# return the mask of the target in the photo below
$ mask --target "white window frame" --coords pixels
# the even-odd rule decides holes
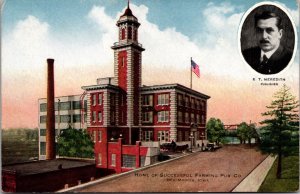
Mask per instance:
[[[169,142],[169,135],[170,135],[169,131],[158,131],[158,141],[163,142]]]
[[[98,131],[98,142],[102,142],[102,131]]]
[[[143,141],[147,141],[145,142],[150,141],[151,141],[153,135],[153,131],[147,130],[148,131],[143,131]]]
[[[102,122],[102,111],[99,111],[98,114],[98,122]]]
[[[178,105],[182,106],[183,104],[183,95],[181,94],[176,95],[178,96]]]
[[[165,94],[158,94],[158,103],[156,104],[161,105],[169,105],[169,93]]]
[[[96,134],[97,136],[97,131],[95,130],[93,130],[93,142],[96,143],[96,136],[97,138]]]
[[[103,94],[101,93],[99,93],[98,96],[98,104],[101,105],[102,105],[103,98]]]
[[[141,105],[146,106],[153,106],[153,95],[143,95],[142,98],[143,98],[142,101],[143,104]]]
[[[92,122],[94,122],[95,123],[97,119],[96,120],[97,115],[96,111],[93,111],[92,114]]]
[[[115,168],[116,164],[116,154],[111,154],[111,166],[114,166]]]
[[[96,94],[92,94],[92,99],[93,103],[92,103],[94,107],[97,103]]]
[[[153,121],[153,112],[152,111],[148,111],[146,112],[142,112],[142,122],[145,123],[152,123]]]
[[[102,165],[102,157],[101,153],[98,153],[98,160],[97,164],[100,165]]]
[[[158,112],[157,116],[158,114],[158,122],[169,122],[169,111],[161,111],[159,112]]]

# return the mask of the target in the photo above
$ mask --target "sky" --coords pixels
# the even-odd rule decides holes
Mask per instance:
[[[146,50],[142,53],[142,85],[177,83],[190,87],[190,57],[200,66],[200,79],[193,75],[193,89],[210,96],[208,103],[208,118],[214,117],[219,118],[226,124],[238,124],[244,121],[257,123],[263,119],[261,113],[266,111],[266,105],[270,104],[273,95],[284,83],[291,88],[291,92],[299,98],[299,53],[298,49],[291,64],[284,71],[272,76],[262,76],[250,68],[244,61],[239,48],[239,27],[245,13],[249,8],[262,1],[218,0],[211,1],[201,0],[130,0],[130,8],[141,24],[139,31],[139,41]],[[79,94],[84,93],[80,86],[95,85],[97,77],[113,77],[113,51],[111,47],[117,40],[117,30],[116,22],[127,6],[127,0],[5,0],[2,6],[1,47],[1,81],[2,115],[1,122],[2,128],[32,127],[38,127],[38,98],[46,98],[46,58],[55,58],[55,96],[61,96]],[[299,3],[295,0],[270,1],[279,5],[290,15],[299,33]],[[277,86],[261,86],[257,78],[284,78],[286,81],[279,81]]]

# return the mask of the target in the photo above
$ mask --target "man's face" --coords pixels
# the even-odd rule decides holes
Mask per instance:
[[[280,43],[280,40],[282,36],[282,29],[279,30],[279,29],[276,24],[276,18],[271,18],[267,19],[261,19],[257,21],[256,32],[258,43],[258,44],[263,51],[266,52],[270,51],[277,47]]]

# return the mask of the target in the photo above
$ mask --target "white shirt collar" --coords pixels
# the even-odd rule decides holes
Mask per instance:
[[[279,47],[279,43],[278,46],[272,50],[267,52],[265,52],[262,50],[261,49],[261,54],[260,61],[263,61],[263,57],[265,54],[267,58],[270,59],[270,58],[276,51]]]

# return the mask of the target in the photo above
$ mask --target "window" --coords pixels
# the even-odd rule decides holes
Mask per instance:
[[[96,104],[96,95],[94,94],[92,94],[92,105],[95,106]]]
[[[122,94],[120,94],[120,98],[121,106],[124,106],[125,105],[124,100],[125,102],[124,95]]]
[[[198,113],[196,116],[196,121],[197,123],[201,123],[200,116]]]
[[[92,122],[96,122],[96,111],[93,111],[92,114],[92,119],[91,117]]]
[[[198,109],[200,109],[200,104],[199,100],[196,100],[196,109],[200,110]]]
[[[40,112],[46,112],[47,110],[47,104],[46,103],[42,103],[41,105],[40,103]]]
[[[145,106],[153,106],[153,95],[143,95],[142,98],[142,105]]]
[[[193,98],[191,98],[191,108],[195,108],[195,99]]]
[[[168,142],[169,140],[169,131],[158,131],[158,141],[159,141],[166,142],[164,141]]]
[[[40,123],[46,123],[46,118],[48,117],[44,116],[40,116]]]
[[[125,38],[125,30],[126,29],[122,28],[121,33],[121,40],[124,40]]]
[[[102,93],[101,93],[99,94],[98,95],[98,104],[101,105],[102,105],[102,101],[103,101],[102,97]]]
[[[180,111],[178,111],[178,122],[183,122],[183,113]]]
[[[200,116],[202,117],[202,124],[205,124],[205,119],[204,115]]]
[[[142,122],[146,122],[151,123],[153,122],[153,112],[151,111],[149,112],[143,112],[142,115]]]
[[[123,110],[121,112],[121,123],[125,123],[125,114]]]
[[[80,109],[81,109],[81,102],[79,101],[74,101],[72,102],[73,110]]]
[[[102,112],[100,112],[102,111],[98,112],[98,122],[102,122]]]
[[[186,112],[185,115],[185,123],[189,123],[189,113]]]
[[[159,94],[158,97],[158,105],[168,105],[169,103],[169,94]]]
[[[116,166],[116,154],[112,154],[111,157],[111,166]]]
[[[60,118],[60,122],[63,123],[70,123],[71,121],[71,115],[61,115]]]
[[[46,155],[46,142],[40,142],[40,155]]]
[[[110,114],[110,121],[111,123],[115,122],[115,111],[111,111]]]
[[[77,115],[73,115],[73,123],[80,123],[81,121],[81,115],[79,114],[75,114]]]
[[[94,144],[96,141],[97,135],[96,137],[97,131],[95,129],[93,132],[93,136],[92,136]]]
[[[194,123],[195,121],[194,117],[194,113],[191,113],[191,122]]]
[[[143,131],[143,141],[152,141],[153,131]]]
[[[97,163],[98,165],[102,165],[102,157],[101,153],[98,153],[98,159]]]
[[[40,136],[46,136],[46,129],[40,129]]]
[[[115,94],[114,93],[110,93],[110,100],[111,106],[115,106]]]
[[[98,131],[98,142],[101,142],[102,140],[102,131]]]
[[[128,39],[132,39],[132,27],[130,25],[128,28]]]
[[[158,122],[168,122],[169,120],[169,111],[162,111],[158,112]]]
[[[185,141],[189,141],[189,131],[185,131]]]
[[[134,39],[133,37],[134,41],[137,41],[137,31],[138,30],[134,29]]]
[[[189,97],[187,95],[185,98],[185,106],[188,107],[189,105]]]
[[[62,102],[58,103],[59,105],[59,110],[71,110],[71,102]]]
[[[206,104],[203,100],[203,104],[202,109],[204,112],[206,109]]]
[[[177,131],[177,136],[178,134],[177,139],[178,142],[182,141],[182,131],[178,130],[180,131]]]
[[[178,105],[182,106],[183,104],[183,96],[180,94],[178,94]]]

